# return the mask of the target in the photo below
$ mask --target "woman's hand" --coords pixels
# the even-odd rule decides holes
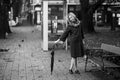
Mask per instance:
[[[53,43],[57,44],[58,43],[63,44],[63,41],[60,41],[60,39],[57,40]]]
[[[85,43],[84,39],[83,41],[82,39],[83,43],[84,45]]]
[[[59,39],[54,42],[56,44],[61,40]]]
[[[60,45],[61,44],[65,43],[63,41],[59,41]]]

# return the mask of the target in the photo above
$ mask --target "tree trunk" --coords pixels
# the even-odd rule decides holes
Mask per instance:
[[[82,24],[83,30],[86,34],[87,33],[95,32],[93,24],[93,12],[92,8],[89,4],[89,0],[80,0],[81,6],[81,10],[82,20]]]
[[[8,7],[9,9],[8,5],[8,3],[7,5],[4,1],[4,4],[1,0],[0,8],[1,12],[0,13],[0,38],[5,38],[6,37],[6,33],[11,33],[10,27],[8,21],[8,9],[9,11]]]
[[[3,21],[0,13],[0,39],[4,39],[6,37],[5,34],[5,30],[3,25]]]
[[[12,32],[9,25],[8,18],[4,20],[4,25],[5,29],[8,34],[12,33]]]
[[[0,4],[0,11],[1,9],[0,16],[0,39],[6,38],[5,37],[5,29],[3,25],[3,24],[4,20],[3,22],[4,15],[3,17],[4,12],[3,14],[3,8],[2,4]],[[1,1],[0,1],[0,3],[4,3]]]
[[[82,12],[82,26],[85,33],[88,33],[95,32],[93,22],[93,14],[90,14]]]
[[[16,16],[17,18],[20,14],[22,7],[22,0],[18,0],[17,2],[17,0],[13,0],[13,3],[11,4],[13,8],[13,18],[16,22]]]
[[[103,0],[98,0],[98,2],[94,4],[93,5],[89,4],[89,0],[80,0],[81,6],[82,20],[82,26],[85,33],[90,33],[95,32],[93,21],[93,14],[98,7],[105,1]]]
[[[4,4],[3,8],[4,12],[3,10],[3,16],[2,14],[3,18],[3,25],[5,29],[5,30],[7,33],[11,33],[11,32],[8,20],[9,18],[9,17],[8,13],[9,9],[7,4]]]

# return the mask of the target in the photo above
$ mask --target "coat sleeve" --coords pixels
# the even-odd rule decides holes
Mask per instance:
[[[81,27],[81,33],[82,39],[84,39],[84,35],[82,25]]]
[[[70,32],[70,27],[67,27],[63,34],[61,35],[59,39],[64,42],[68,36]]]

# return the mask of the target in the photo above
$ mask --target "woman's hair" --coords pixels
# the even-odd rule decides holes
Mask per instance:
[[[70,16],[70,15],[73,16],[75,19],[76,17],[77,16],[73,13],[71,12],[67,15]]]
[[[68,15],[68,24],[76,27],[77,26],[81,23],[80,22],[79,20],[73,12],[70,12]],[[73,16],[75,18],[75,22],[71,21],[69,18],[69,16]]]

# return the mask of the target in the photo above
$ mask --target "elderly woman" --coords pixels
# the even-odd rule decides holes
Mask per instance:
[[[82,28],[80,24],[81,23],[78,19],[74,13],[70,12],[68,15],[68,26],[64,32],[61,36],[56,42],[55,40],[55,44],[58,43],[62,43],[67,39],[65,38],[69,38],[70,42],[70,46],[71,58],[71,62],[70,66],[69,71],[70,74],[77,73],[75,74],[80,74],[79,70],[77,68],[77,59],[78,57],[82,57],[84,55],[83,50],[83,42],[84,36],[82,30]],[[73,65],[74,67],[74,73],[73,70]]]

